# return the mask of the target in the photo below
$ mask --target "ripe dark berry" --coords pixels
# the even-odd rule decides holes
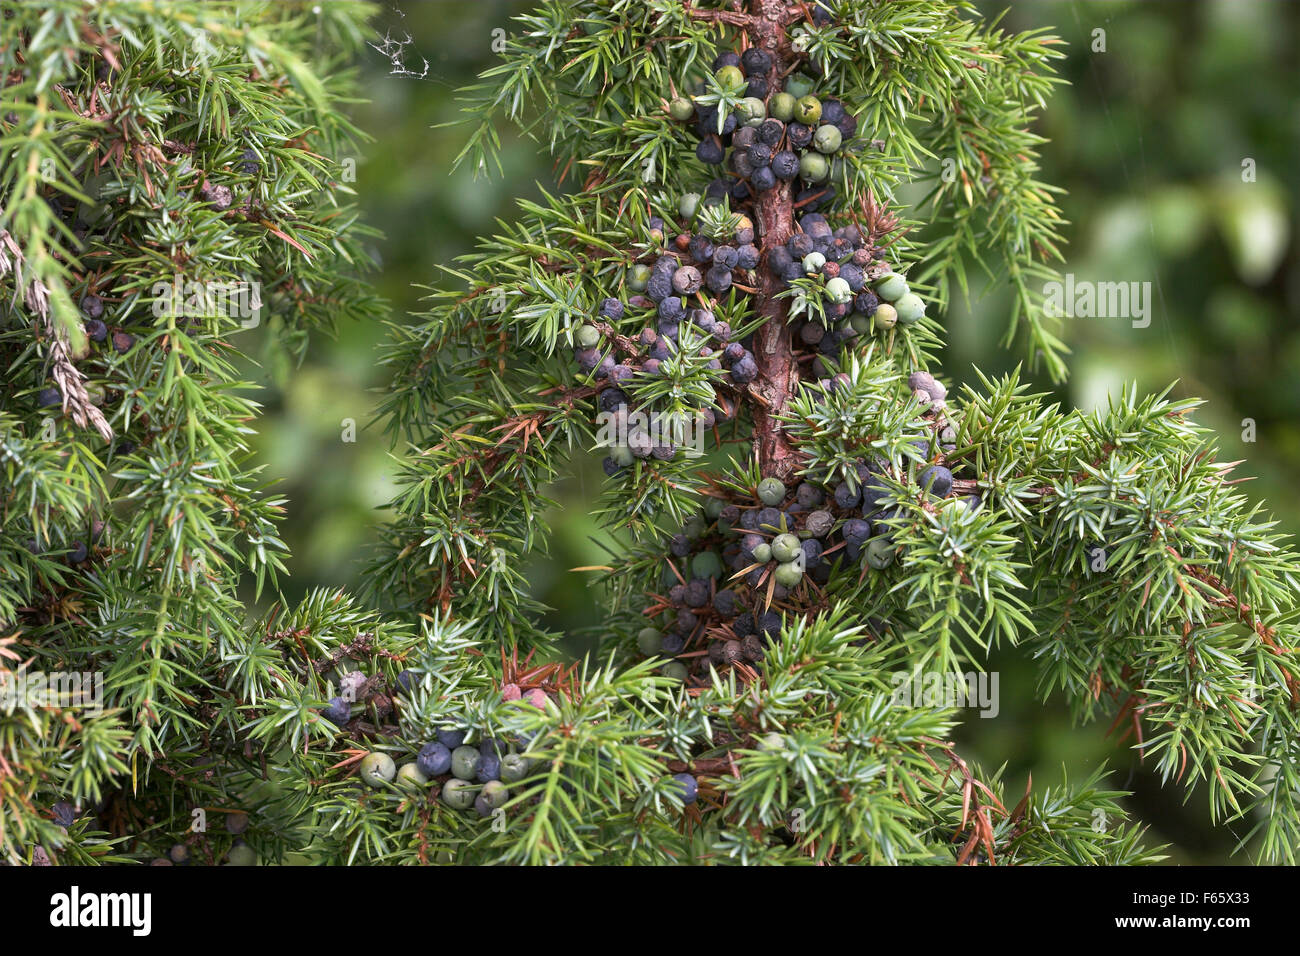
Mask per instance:
[[[623,318],[624,312],[624,304],[618,299],[612,297],[603,299],[597,313],[602,317],[610,321],[617,321]]]
[[[825,335],[827,330],[819,322],[811,321],[805,324],[800,330],[800,339],[805,345],[814,346],[821,342]]]
[[[747,243],[739,247],[737,251],[736,267],[745,270],[751,270],[757,268],[759,261],[760,255],[756,246],[751,243]]]
[[[763,167],[755,170],[750,179],[750,183],[755,191],[761,193],[766,192],[774,188],[777,184],[778,179],[773,170],[769,167]]]
[[[816,568],[821,562],[823,549],[821,543],[814,538],[809,538],[801,542],[801,548],[803,552],[805,568]]]
[[[86,561],[88,554],[87,546],[81,541],[74,541],[68,556],[69,563],[80,564]]]
[[[714,245],[707,237],[701,234],[696,234],[691,239],[688,246],[688,250],[691,256],[696,262],[705,263],[711,261],[714,253]]]
[[[731,365],[731,378],[738,385],[747,385],[758,377],[758,365],[747,355]]]
[[[747,97],[762,101],[766,99],[770,88],[766,77],[758,74],[746,75],[747,84],[745,92]]]
[[[809,482],[802,482],[796,490],[796,501],[806,509],[816,508],[824,502],[825,496],[821,489]]]
[[[718,55],[713,62],[712,69],[715,73],[725,67],[730,66],[740,68],[743,63],[741,56],[731,51],[726,51]]]
[[[847,520],[842,529],[842,533],[846,542],[861,544],[871,537],[871,526],[868,521],[856,518]]]
[[[799,158],[797,154],[791,151],[786,150],[776,153],[771,162],[770,169],[776,178],[785,181],[793,180],[798,175],[799,167]]]
[[[674,656],[680,653],[684,648],[685,643],[684,639],[680,634],[674,633],[668,633],[663,636],[660,649],[662,654],[666,656]]]
[[[38,392],[37,397],[37,401],[38,407],[44,408],[62,404],[62,397],[58,388],[54,387],[48,387]]]
[[[778,612],[769,610],[760,615],[756,622],[756,627],[759,633],[769,638],[774,637],[779,633],[781,626],[781,616]]]
[[[850,487],[847,482],[842,482],[835,487],[834,498],[835,503],[839,508],[848,509],[856,507],[860,501],[860,491]]]
[[[599,405],[601,410],[607,412],[612,412],[628,404],[628,397],[623,391],[617,388],[606,388],[600,393],[599,400]]]
[[[771,55],[766,51],[757,47],[750,47],[740,57],[740,64],[746,74],[764,74],[771,70],[772,64]]]
[[[104,308],[102,300],[98,296],[91,294],[87,294],[81,301],[81,308],[83,312],[88,318],[93,320],[101,318]]]
[[[84,329],[88,338],[92,341],[99,343],[106,341],[108,334],[108,330],[106,325],[102,320],[96,319],[92,319],[84,322]]]
[[[732,275],[730,270],[720,266],[715,266],[708,271],[705,278],[705,282],[710,291],[717,295],[725,294],[732,286]]]
[[[918,483],[923,490],[927,490],[931,496],[940,498],[945,497],[951,492],[953,484],[953,477],[951,472],[947,467],[935,465],[925,469],[918,478]]]
[[[53,817],[55,824],[67,830],[76,821],[76,815],[75,810],[71,804],[64,801],[59,801],[53,805],[52,809]]]
[[[179,843],[172,846],[168,851],[168,856],[172,863],[176,865],[184,865],[188,863],[191,857],[190,849],[187,845]]]
[[[788,240],[786,247],[792,259],[801,261],[814,251],[813,237],[803,233],[797,233]]]
[[[680,296],[674,295],[665,298],[659,304],[657,310],[658,317],[661,321],[661,332],[662,330],[662,322],[667,322],[675,325],[686,315],[686,309]]]
[[[676,792],[683,804],[690,805],[696,803],[698,796],[698,783],[695,777],[687,773],[678,773],[672,778],[676,783]]]
[[[696,150],[696,156],[702,162],[709,165],[717,165],[722,163],[724,158],[724,151],[719,139],[715,136],[702,139],[698,144]]]
[[[321,711],[321,716],[338,726],[344,726],[350,717],[350,704],[341,697],[331,697],[329,706]]]
[[[771,147],[778,146],[785,134],[785,123],[775,117],[769,117],[757,129],[756,140]]]
[[[713,608],[719,615],[725,618],[734,616],[736,609],[736,597],[733,591],[727,590],[721,590],[714,595],[713,602]]]
[[[418,753],[416,762],[421,772],[427,777],[431,778],[439,776],[448,772],[451,766],[452,757],[451,750],[441,742],[431,742],[424,745]]]
[[[128,333],[119,331],[113,334],[112,339],[115,350],[120,354],[127,354],[135,343],[135,337]]]
[[[731,335],[731,327],[726,321],[716,321],[711,332],[714,339],[720,343],[727,343]]]
[[[484,783],[499,779],[501,765],[499,756],[495,753],[482,753],[476,776],[477,782]]]

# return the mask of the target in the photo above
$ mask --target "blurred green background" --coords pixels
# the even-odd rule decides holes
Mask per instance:
[[[1037,127],[1045,137],[1042,179],[1065,187],[1066,271],[1081,279],[1151,282],[1155,301],[1150,328],[1136,329],[1125,319],[1066,319],[1073,377],[1058,397],[1067,404],[1093,408],[1126,382],[1208,400],[1198,419],[1216,431],[1225,459],[1239,459],[1288,532],[1300,530],[1300,500],[1293,480],[1300,462],[1300,247],[1296,239],[1300,164],[1300,5],[1279,0],[1150,3],[1044,2],[1015,3],[1003,22],[1013,30],[1049,27],[1066,42],[1060,85]],[[377,283],[398,322],[420,309],[418,284],[437,282],[438,265],[467,252],[498,218],[513,218],[513,200],[554,182],[548,158],[533,142],[507,139],[505,176],[475,181],[469,170],[447,174],[463,133],[443,125],[457,116],[453,90],[493,62],[492,33],[530,3],[481,0],[474,3],[407,2],[382,7],[363,72],[367,103],[356,107],[356,120],[375,140],[357,156],[357,191],[369,222],[385,233],[374,249],[382,267]],[[247,376],[265,387],[258,450],[290,501],[285,530],[293,550],[286,596],[293,599],[311,587],[355,585],[395,471],[382,429],[370,423],[386,382],[376,358],[383,327],[350,325],[333,340],[317,339],[300,368],[267,354]],[[1062,702],[1032,703],[1033,668],[1023,655],[1003,649],[988,664],[1001,672],[1002,710],[995,720],[972,719],[962,732],[963,747],[988,769],[1004,765],[1010,802],[1017,800],[1032,772],[1036,788],[1080,778],[1104,761],[1116,771],[1111,783],[1134,792],[1128,804],[1151,828],[1151,842],[1171,842],[1172,862],[1226,862],[1236,837],[1209,826],[1205,794],[1160,784],[1104,726],[1072,728]],[[553,489],[563,508],[553,518],[550,554],[536,556],[528,573],[539,598],[552,607],[551,626],[570,631],[594,627],[600,618],[582,576],[567,569],[604,561],[593,539],[607,538],[584,514],[602,478],[595,456],[577,459],[573,475]],[[946,318],[951,342],[944,372],[955,383],[969,377],[972,364],[992,373],[1013,369],[1021,355],[999,348],[1009,298],[994,288],[972,303],[955,302]],[[342,441],[345,418],[357,422],[357,441]],[[1255,441],[1242,441],[1244,419],[1255,422]],[[1243,162],[1250,160],[1256,181],[1243,183]],[[997,15],[1006,4],[979,4],[983,13]],[[395,54],[406,71],[417,75],[394,75]]]

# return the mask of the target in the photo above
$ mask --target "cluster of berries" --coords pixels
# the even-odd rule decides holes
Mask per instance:
[[[436,740],[423,745],[414,760],[398,766],[388,753],[373,751],[363,758],[359,767],[359,776],[364,783],[375,788],[391,783],[408,792],[417,793],[429,787],[433,781],[441,779],[439,797],[446,806],[458,810],[475,809],[481,817],[488,817],[510,799],[509,785],[524,779],[532,769],[532,761],[519,752],[527,747],[524,741],[517,741],[513,744],[494,738],[485,738],[476,746],[465,743],[467,732],[458,728],[438,731]]]
[[[250,822],[248,814],[242,811],[224,813],[224,824],[226,831],[236,837],[235,841],[227,852],[224,865],[233,866],[254,866],[258,864],[257,852],[243,841],[242,836],[248,829]],[[151,861],[151,866],[187,866],[194,862],[192,847],[185,843],[175,843],[168,851],[166,856],[156,858]],[[56,814],[56,820],[62,827],[67,825],[60,821]]]
[[[898,508],[890,505],[891,488],[884,478],[902,476],[904,468],[880,458],[858,461],[852,478],[827,487],[806,479],[791,487],[771,476],[758,482],[750,501],[732,501],[709,495],[701,512],[691,517],[666,543],[672,558],[664,569],[663,584],[667,591],[657,615],[673,614],[662,627],[646,627],[637,634],[637,647],[644,655],[677,658],[691,648],[706,647],[709,661],[716,667],[759,662],[783,623],[783,611],[805,604],[805,578],[815,587],[826,585],[836,567],[850,563],[881,571],[893,564],[898,554],[892,519],[899,518]],[[918,371],[909,376],[908,386],[929,417],[934,439],[916,440],[923,462],[915,481],[932,498],[947,498],[953,490],[953,474],[941,457],[955,450],[956,431],[944,418],[946,388],[928,372]],[[663,673],[683,680],[690,669],[679,659],[666,664]],[[961,500],[968,507],[978,507],[982,499],[976,494]]]
[[[700,138],[695,155],[708,165],[726,165],[738,179],[728,187],[731,197],[739,202],[776,188],[779,183],[803,182],[804,187],[795,197],[796,202],[813,209],[833,200],[835,191],[831,185],[834,158],[857,133],[858,122],[838,99],[816,96],[814,80],[800,73],[786,77],[780,89],[770,89],[768,76],[772,68],[772,56],[762,49],[750,48],[741,54],[723,53],[713,63],[714,90],[702,83],[695,97],[677,96],[668,105],[669,115],[677,121],[693,123],[693,132]],[[723,114],[716,103],[735,102],[735,106]]]

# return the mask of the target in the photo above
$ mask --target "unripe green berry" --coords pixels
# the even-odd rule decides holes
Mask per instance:
[[[860,334],[869,334],[873,329],[872,318],[861,313],[854,313],[849,316],[849,323],[852,330]]]
[[[611,447],[609,456],[619,467],[628,467],[632,465],[635,459],[633,452],[625,444]]]
[[[519,754],[507,754],[501,758],[500,777],[503,782],[507,784],[515,783],[527,776],[531,768],[531,760]]]
[[[673,99],[669,104],[668,111],[671,117],[678,121],[687,121],[695,114],[695,106],[691,99],[682,95]]]
[[[466,810],[473,806],[476,794],[475,785],[466,780],[453,777],[443,785],[440,796],[443,802],[449,807],[459,810]]]
[[[662,672],[664,676],[677,681],[685,681],[689,674],[687,667],[679,661],[673,661],[664,666]]]
[[[453,775],[464,780],[473,780],[477,774],[481,758],[481,753],[477,747],[467,745],[463,745],[453,750],[451,770]]]
[[[679,200],[678,212],[681,217],[689,221],[693,219],[696,214],[701,197],[699,193],[693,192],[687,192],[682,195]]]
[[[480,793],[481,798],[493,809],[500,808],[509,800],[509,791],[505,784],[498,780],[493,780],[484,784]]]
[[[397,772],[396,785],[403,790],[416,791],[422,789],[428,785],[429,779],[419,768],[416,762],[409,762],[402,765]]]
[[[765,564],[772,559],[772,551],[771,547],[767,542],[763,542],[755,547],[752,552],[754,562],[761,564]]]
[[[824,266],[826,262],[825,256],[822,253],[814,251],[805,256],[801,261],[801,265],[805,274],[813,274],[819,272]]]
[[[240,844],[232,846],[227,855],[227,861],[226,865],[233,866],[256,866],[258,861],[257,853],[250,847],[245,844]]]
[[[763,100],[755,97],[746,97],[737,105],[737,110],[743,123],[747,125],[760,125],[767,115],[767,108]]]
[[[878,279],[875,285],[875,290],[879,299],[886,302],[894,302],[909,292],[905,278],[895,273],[888,273]]]
[[[784,749],[784,740],[781,735],[773,732],[765,735],[758,740],[755,745],[755,749],[762,752],[776,752]]]
[[[779,92],[772,97],[769,106],[769,115],[784,122],[792,121],[797,103],[796,97],[787,92]]]
[[[757,486],[757,496],[763,504],[774,507],[779,505],[784,499],[787,491],[785,485],[777,478],[769,477],[760,481]]]
[[[826,293],[832,302],[839,304],[845,304],[853,300],[853,291],[846,280],[837,276],[827,281],[825,288]]]
[[[923,318],[925,313],[924,302],[915,293],[907,292],[894,302],[894,307],[897,313],[898,323],[905,325],[911,325]]]
[[[867,542],[864,552],[867,563],[873,569],[882,570],[890,566],[895,558],[894,546],[882,538],[874,538]]]
[[[818,151],[824,154],[832,154],[839,150],[842,144],[842,135],[840,130],[832,125],[823,125],[818,127],[814,135],[813,144]]]
[[[773,574],[774,582],[782,587],[791,588],[796,587],[802,579],[804,570],[792,561],[779,564]]]
[[[724,66],[713,74],[721,87],[726,90],[737,90],[744,87],[747,82],[740,68],[733,66]]]
[[[723,568],[720,557],[714,552],[706,551],[698,554],[693,558],[691,568],[693,576],[699,578],[716,578],[721,576]]]
[[[805,152],[800,159],[800,176],[808,182],[816,184],[824,182],[830,176],[830,164],[824,156],[815,152]]]
[[[872,324],[876,331],[888,331],[894,327],[897,321],[897,313],[894,307],[887,303],[880,303],[872,316]]]
[[[576,344],[583,349],[588,349],[595,348],[600,342],[601,337],[599,331],[593,326],[586,324],[582,324],[577,330],[575,337]]]
[[[626,273],[626,283],[632,291],[640,293],[646,291],[649,280],[652,274],[651,266],[641,263],[637,263],[629,267]]]
[[[786,78],[784,85],[785,92],[791,95],[797,99],[811,94],[814,87],[814,81],[802,73],[796,73]]]
[[[795,112],[795,120],[810,127],[816,126],[821,117],[822,107],[820,100],[811,95],[805,95],[798,100]]]
[[[640,629],[637,636],[637,648],[643,654],[651,657],[660,651],[662,639],[661,631],[651,627]]]
[[[397,770],[395,762],[389,755],[379,752],[371,752],[360,763],[359,774],[363,782],[372,787],[378,787],[385,783],[393,780]]]
[[[794,561],[798,555],[802,554],[801,545],[797,536],[789,533],[784,533],[776,536],[771,543],[771,552],[774,559],[782,563]]]

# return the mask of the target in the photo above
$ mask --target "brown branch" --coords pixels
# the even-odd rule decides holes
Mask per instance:
[[[79,428],[93,427],[107,443],[113,440],[114,432],[101,411],[92,403],[86,390],[84,377],[73,361],[67,334],[50,316],[49,288],[36,276],[23,277],[25,258],[19,245],[8,231],[0,229],[0,278],[14,273],[15,288],[20,291],[27,308],[37,315],[50,342],[49,352],[52,369],[51,374],[61,394],[63,408]]]

